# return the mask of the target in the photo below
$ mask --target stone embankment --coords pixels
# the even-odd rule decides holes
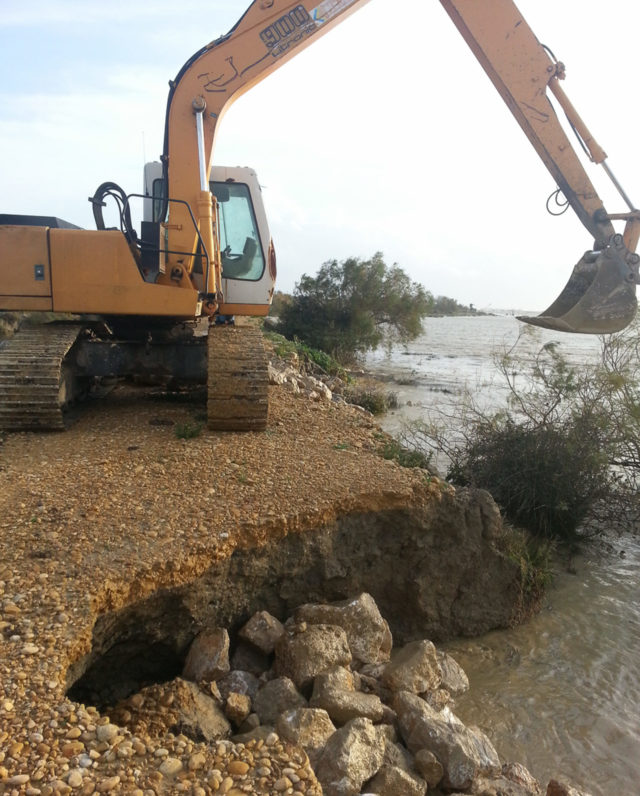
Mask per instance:
[[[497,759],[483,735],[461,727],[445,703],[453,665],[424,641],[474,634],[513,623],[526,609],[519,565],[508,556],[508,533],[487,494],[455,490],[424,471],[409,471],[379,456],[385,437],[367,414],[324,397],[296,395],[284,386],[272,386],[270,423],[266,433],[222,434],[204,430],[196,437],[182,432],[199,426],[199,408],[120,390],[87,408],[73,428],[63,434],[9,434],[0,449],[0,793],[36,796],[114,792],[136,794],[320,794],[322,790],[353,794],[366,785],[388,794],[389,768],[429,783],[441,766],[440,792],[479,787],[482,775],[497,777]],[[364,594],[352,605],[368,604],[381,630],[374,660],[363,646],[368,637],[336,618],[341,608],[321,605]],[[469,785],[454,773],[459,738],[465,750],[481,754]],[[421,731],[431,722],[452,742],[423,752]],[[414,653],[431,664],[430,675],[407,686]],[[306,741],[306,717],[318,718],[323,710],[326,733]],[[352,764],[369,756],[380,765],[355,773]],[[390,766],[387,757],[399,742],[407,747]],[[345,763],[344,789],[330,765]],[[260,641],[260,622],[278,638]],[[487,785],[485,793],[512,792]],[[389,664],[393,636],[396,655]]]
[[[476,727],[467,727],[452,713],[453,699],[469,688],[467,676],[454,660],[427,640],[416,640],[394,650],[390,628],[370,594],[362,593],[348,600],[330,604],[303,604],[283,623],[266,611],[257,612],[239,629],[230,663],[230,634],[225,627],[204,628],[191,644],[180,678],[142,690],[107,710],[114,724],[102,725],[102,735],[117,737],[122,726],[135,735],[153,733],[162,738],[173,729],[186,739],[200,740],[176,758],[163,749],[160,769],[184,784],[198,781],[201,771],[209,769],[207,784],[215,790],[237,793],[321,793],[330,796],[365,794],[387,796],[424,796],[429,793],[523,796],[543,796],[542,787],[522,765],[503,762],[485,734]],[[224,790],[225,777],[215,766],[214,750],[220,755],[233,748],[237,756],[226,769],[241,775],[240,788]],[[577,791],[554,780],[543,793],[555,796],[579,796]],[[315,773],[323,791],[318,790],[311,772]]]

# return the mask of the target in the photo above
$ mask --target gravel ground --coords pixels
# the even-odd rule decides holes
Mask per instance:
[[[219,743],[216,749],[181,736],[135,737],[90,706],[78,705],[64,696],[67,667],[90,650],[93,625],[98,615],[149,595],[156,589],[189,582],[234,550],[263,544],[271,538],[318,526],[345,512],[391,508],[430,500],[440,491],[419,472],[403,469],[377,455],[382,435],[370,417],[351,407],[315,402],[273,386],[268,430],[264,433],[222,434],[205,430],[191,439],[178,438],[177,431],[195,427],[201,407],[156,400],[132,390],[118,390],[89,406],[67,433],[9,433],[0,445],[0,793],[31,794],[114,792],[145,794],[180,793],[322,793],[302,751],[282,745],[275,736],[247,746]]]

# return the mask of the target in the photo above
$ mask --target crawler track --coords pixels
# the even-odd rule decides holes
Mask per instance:
[[[74,371],[65,364],[65,359],[81,331],[81,326],[68,324],[48,324],[40,326],[23,328],[0,346],[0,429],[12,431],[19,430],[63,430],[65,426],[65,411],[74,394]]]
[[[268,362],[261,331],[254,326],[238,326],[218,327],[212,326],[209,331],[208,350],[208,424],[211,429],[229,431],[261,431],[266,428],[268,416]]]

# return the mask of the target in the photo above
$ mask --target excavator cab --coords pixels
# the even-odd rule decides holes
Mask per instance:
[[[275,283],[276,272],[275,257],[257,175],[251,168],[214,166],[211,171],[209,185],[210,191],[216,199],[216,224],[220,248],[222,301],[218,312],[223,315],[265,315],[268,310]],[[147,225],[157,228],[165,220],[158,216],[166,206],[163,193],[165,184],[162,178],[162,165],[158,161],[145,164],[144,175],[144,214],[143,231]]]
[[[587,251],[575,266],[567,283],[557,299],[538,316],[519,316],[519,320],[538,326],[556,331],[595,334],[613,333],[622,330],[633,320],[637,307],[635,291],[638,275],[639,256],[626,248],[622,235],[617,234],[612,237],[608,246],[600,251]]]

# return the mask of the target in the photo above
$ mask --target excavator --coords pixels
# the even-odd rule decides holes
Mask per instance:
[[[103,183],[91,198],[97,230],[83,230],[55,217],[0,214],[0,310],[69,315],[73,320],[25,326],[0,346],[0,429],[64,429],[72,405],[100,379],[147,375],[159,379],[208,383],[208,426],[220,430],[264,430],[268,416],[266,355],[258,327],[228,321],[237,316],[266,316],[276,281],[276,260],[255,171],[221,167],[212,159],[218,126],[230,103],[363,6],[367,0],[254,0],[231,30],[192,55],[169,85],[162,161],[146,166],[143,194],[126,194],[116,183]],[[573,209],[594,242],[580,258],[560,296],[540,315],[521,320],[560,331],[601,334],[623,329],[635,315],[639,257],[635,252],[640,236],[640,216],[606,162],[606,157],[561,87],[566,68],[536,37],[512,0],[439,0],[495,86],[558,186],[558,194]],[[627,206],[624,212],[612,214],[605,209],[555,109],[561,110],[590,160],[603,166]],[[117,204],[121,228],[106,228],[102,212],[107,200]],[[144,215],[139,235],[131,221],[132,200],[143,201]],[[623,232],[615,231],[614,222],[623,222]]]

